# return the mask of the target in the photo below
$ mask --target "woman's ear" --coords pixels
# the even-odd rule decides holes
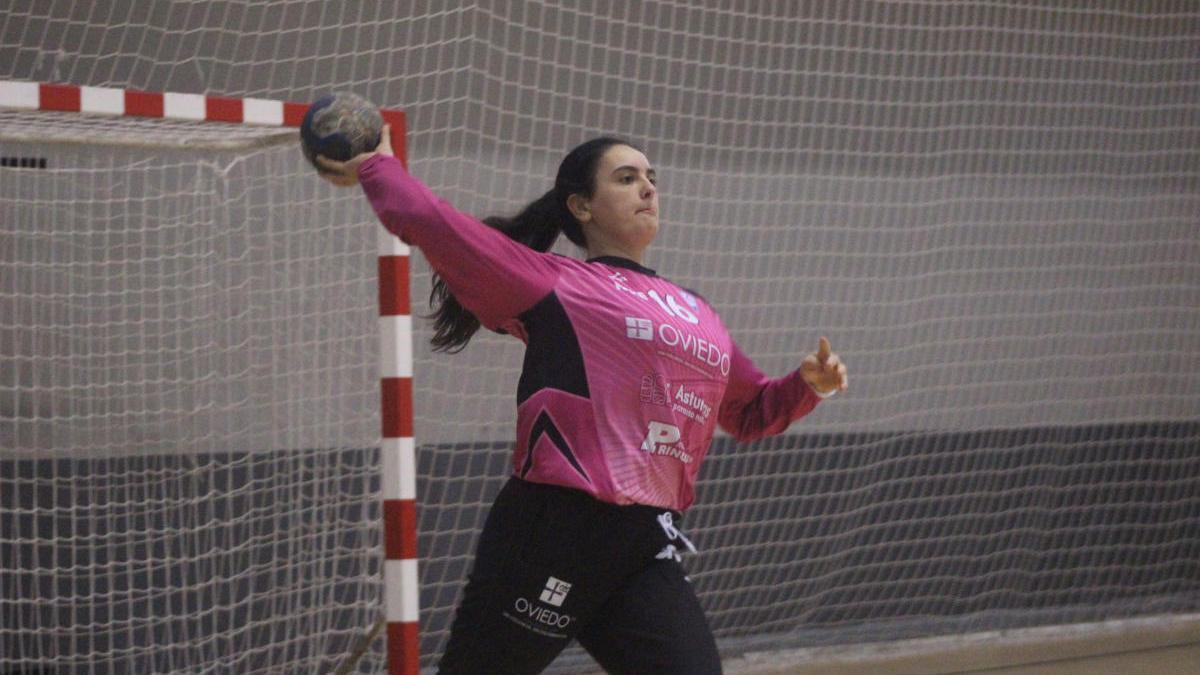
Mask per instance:
[[[579,193],[576,193],[569,196],[567,202],[567,206],[572,215],[582,224],[589,222],[591,218],[590,206],[586,197]]]

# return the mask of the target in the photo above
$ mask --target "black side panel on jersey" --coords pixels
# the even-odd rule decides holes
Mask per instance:
[[[569,444],[563,437],[546,411],[544,409],[536,420],[530,432],[528,447],[534,448],[540,436],[546,435],[557,450],[582,477],[590,484],[592,483],[590,478],[571,450]],[[531,449],[527,454],[520,475],[524,479],[533,466],[534,453]]]
[[[528,338],[522,373],[518,387],[518,406],[539,390],[549,387],[586,398],[590,397],[581,348],[573,327],[556,293],[552,292],[531,308],[518,317],[525,326]]]

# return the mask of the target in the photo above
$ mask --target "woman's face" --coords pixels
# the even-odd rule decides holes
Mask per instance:
[[[569,202],[572,211],[583,227],[590,250],[601,247],[639,254],[653,241],[658,229],[658,212],[659,204],[655,173],[643,153],[627,145],[613,145],[606,150],[597,164],[592,196],[575,195]]]

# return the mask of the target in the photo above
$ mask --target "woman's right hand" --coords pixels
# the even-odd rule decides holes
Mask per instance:
[[[366,160],[375,155],[379,154],[391,157],[394,153],[391,143],[390,125],[386,124],[382,126],[380,142],[377,147],[372,151],[362,153],[345,162],[341,162],[318,155],[316,161],[321,168],[318,173],[322,178],[339,187],[352,187],[358,183],[358,169]]]

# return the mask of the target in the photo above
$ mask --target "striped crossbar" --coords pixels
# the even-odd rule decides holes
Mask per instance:
[[[299,127],[309,104],[252,98],[236,98],[195,94],[151,92],[110,88],[18,81],[0,81],[0,107],[6,108],[86,113],[108,115],[270,126]],[[405,118],[402,110],[380,109],[385,122],[391,125],[393,146],[397,156],[403,160],[406,156],[405,139]]]

